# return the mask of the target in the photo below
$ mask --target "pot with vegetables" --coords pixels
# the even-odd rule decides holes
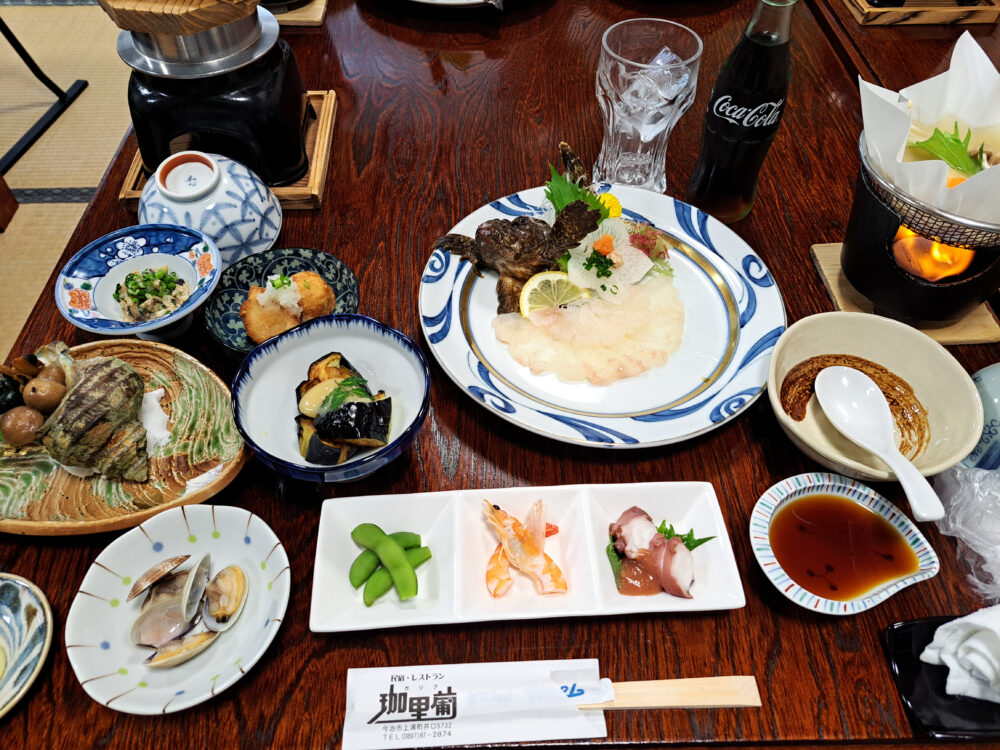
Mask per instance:
[[[957,320],[970,312],[1000,287],[1000,226],[956,216],[908,195],[871,165],[863,133],[859,143],[861,165],[841,256],[844,274],[854,287],[874,304],[876,311],[909,322]],[[949,164],[948,188],[962,184],[970,175],[999,166],[1000,150],[985,141],[973,139],[972,130],[962,131],[957,122],[952,133],[936,129],[929,135],[911,133],[906,159],[940,158]]]

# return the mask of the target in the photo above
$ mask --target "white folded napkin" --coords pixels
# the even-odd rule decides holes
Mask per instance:
[[[931,642],[920,655],[920,659],[927,663],[947,666],[949,670],[945,689],[948,694],[965,696],[1000,703],[1000,605],[995,605],[947,623],[937,629]]]

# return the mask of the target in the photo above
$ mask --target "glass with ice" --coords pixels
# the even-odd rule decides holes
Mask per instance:
[[[691,29],[671,21],[649,18],[640,18],[620,22],[608,28],[604,35],[596,80],[597,99],[603,114],[604,132],[601,152],[593,171],[596,180],[636,186],[661,193],[666,190],[665,160],[668,140],[673,127],[694,100],[703,42]]]

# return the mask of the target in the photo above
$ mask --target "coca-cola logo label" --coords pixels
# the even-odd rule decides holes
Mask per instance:
[[[716,100],[712,108],[714,114],[736,125],[747,127],[764,127],[776,124],[780,118],[784,99],[772,102],[765,102],[752,107],[742,106],[733,102],[729,95],[723,95]]]

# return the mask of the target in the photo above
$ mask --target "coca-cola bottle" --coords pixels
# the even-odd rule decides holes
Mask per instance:
[[[686,200],[727,223],[738,221],[749,213],[755,200],[759,171],[779,126],[786,100],[790,75],[789,42],[792,11],[796,0],[758,0],[754,13],[739,42],[723,64],[713,89],[705,116],[700,156],[688,185]]]

